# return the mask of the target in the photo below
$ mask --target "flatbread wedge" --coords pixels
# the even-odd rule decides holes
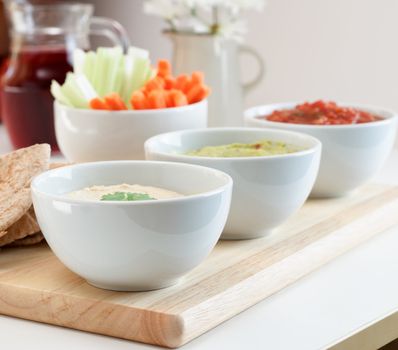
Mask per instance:
[[[30,191],[30,184],[33,178],[49,168],[50,148],[49,144],[39,144],[26,148],[20,149],[0,157],[0,237],[5,235],[9,227],[20,219],[30,209],[32,202]]]
[[[0,237],[0,247],[4,246],[15,241],[40,232],[40,228],[36,220],[35,214],[32,205],[25,215],[24,215],[16,222],[12,225],[6,230],[6,234]]]
[[[29,236],[22,239],[17,240],[7,245],[7,247],[20,246],[26,246],[33,245],[39,243],[44,240],[44,236],[39,231],[39,233],[32,235]]]

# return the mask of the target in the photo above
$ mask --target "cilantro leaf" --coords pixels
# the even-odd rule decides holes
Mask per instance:
[[[151,197],[147,194],[143,193],[120,192],[114,192],[116,193],[112,193],[106,194],[101,197],[101,201],[128,201],[147,200],[153,200],[156,199]]]

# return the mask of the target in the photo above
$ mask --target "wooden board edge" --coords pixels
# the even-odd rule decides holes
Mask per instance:
[[[384,232],[398,224],[398,218],[396,214],[398,210],[398,199],[367,216],[366,221],[359,225],[356,221],[311,244],[290,256],[255,274],[208,300],[182,313],[185,330],[181,345],[185,344],[259,302],[288,286],[331,261],[335,258],[342,255],[373,237]],[[368,227],[366,231],[358,230],[364,225]],[[350,229],[353,234],[347,235],[346,229]],[[218,304],[222,305],[223,309],[215,308]],[[326,245],[329,250],[324,250]]]
[[[90,299],[67,296],[51,291],[41,291],[25,288],[21,289],[16,286],[2,284],[0,288],[0,314],[57,326],[133,341],[171,348],[176,348],[182,345],[185,331],[185,322],[181,316],[130,307],[126,313],[126,306],[110,303],[105,300],[93,303]],[[113,322],[106,321],[106,317],[111,314],[117,318],[119,323],[131,326],[115,328]],[[92,323],[93,317],[102,318],[103,322]],[[78,305],[79,313],[74,310],[72,305]],[[41,296],[39,302],[37,296],[39,292]],[[113,327],[106,326],[110,323]]]
[[[336,231],[343,229],[355,221],[361,222],[374,212],[379,210],[385,206],[392,202],[398,201],[398,187],[393,187],[385,191],[377,194],[344,210],[338,212],[324,220],[316,223],[300,231],[286,239],[284,239],[271,246],[268,246],[250,255],[246,256],[237,263],[233,263],[218,271],[197,281],[194,285],[189,285],[184,288],[180,289],[175,293],[149,305],[149,309],[158,310],[174,314],[181,314],[191,308],[192,300],[199,304],[218,295],[227,289],[232,287],[249,278],[253,275],[277,262],[294,254],[312,243],[320,240]],[[229,283],[219,283],[224,280]],[[364,230],[369,229],[365,224]],[[174,302],[178,299],[178,303]],[[398,222],[398,216],[396,220]]]

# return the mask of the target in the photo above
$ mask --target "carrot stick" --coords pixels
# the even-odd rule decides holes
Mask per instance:
[[[153,90],[149,92],[148,97],[148,103],[150,108],[154,109],[158,109],[165,108],[167,107],[165,95],[163,90]]]
[[[174,88],[176,84],[176,82],[174,78],[170,76],[164,78],[164,88],[167,90],[175,89]]]
[[[203,84],[204,82],[204,75],[203,73],[199,71],[196,71],[192,73],[191,77],[191,81],[196,84]]]
[[[89,105],[91,109],[100,110],[108,110],[108,108],[106,104],[102,99],[98,98],[92,98],[94,99],[90,100]]]
[[[193,81],[192,80],[190,77],[186,84],[184,89],[183,92],[187,95],[189,91],[193,88],[198,85],[201,85]]]
[[[105,102],[109,109],[114,110],[127,110],[127,108],[125,104],[121,98],[117,93],[112,93],[104,97]]]
[[[128,109],[125,103],[121,97],[118,93],[115,93],[114,98],[119,107],[119,110],[126,110]]]
[[[170,99],[172,102],[170,103],[170,107],[176,107],[183,106],[188,104],[188,101],[186,95],[182,92],[178,90],[171,90],[170,93]]]
[[[159,59],[158,64],[157,75],[164,78],[168,76],[171,76],[171,66],[169,61],[164,59],[160,60]]]
[[[105,96],[104,99],[106,106],[107,104],[107,108],[108,110],[112,110],[114,111],[118,110],[118,107],[114,100],[111,97]]]
[[[145,95],[142,91],[134,91],[132,95],[130,101],[131,104],[133,108],[134,109],[138,110],[147,109],[149,108],[146,96]]]
[[[137,91],[143,92],[142,93],[146,98],[148,94],[148,92],[145,87],[144,85],[140,90]]]
[[[166,106],[167,108],[174,107],[174,101],[173,96],[172,98],[173,92],[175,90],[166,90],[165,92],[165,96]]]
[[[165,82],[163,78],[158,76],[156,76],[147,82],[144,87],[147,92],[154,90],[159,90],[164,88]]]
[[[211,91],[211,89],[207,86],[203,85],[201,90],[199,94],[196,97],[196,99],[194,99],[193,103],[199,102],[205,99],[210,95]]]
[[[195,85],[190,88],[186,95],[189,103],[190,104],[195,103],[200,101],[207,97],[209,93],[209,88],[203,85]]]
[[[134,109],[158,109],[162,108],[183,106],[192,103],[198,102],[207,97],[210,90],[204,83],[204,76],[202,72],[198,71],[193,72],[190,76],[182,74],[175,78],[172,76],[170,63],[166,60],[159,60],[157,74],[154,78],[150,79],[140,90],[134,93],[131,98],[131,103]]]
[[[190,78],[186,75],[181,75],[177,77],[176,80],[175,88],[181,91],[185,91],[185,89],[187,86],[189,82]]]
[[[195,97],[200,94],[201,89],[201,85],[196,84],[189,88],[189,89],[186,94],[187,99],[189,104],[193,103],[193,100],[197,98]]]

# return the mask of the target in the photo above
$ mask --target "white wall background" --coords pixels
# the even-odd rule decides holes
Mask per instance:
[[[266,61],[268,69],[266,78],[256,91],[247,98],[247,105],[290,100],[311,100],[319,98],[379,105],[398,110],[398,11],[398,0],[268,0],[268,5],[263,14],[253,13],[248,14],[250,32],[247,36],[247,43],[257,48]],[[86,0],[95,4],[97,8],[97,13],[118,19],[129,31],[133,44],[149,49],[154,59],[171,56],[171,44],[161,35],[162,21],[145,15],[141,11],[142,0]],[[245,78],[249,78],[253,71],[242,70]]]

